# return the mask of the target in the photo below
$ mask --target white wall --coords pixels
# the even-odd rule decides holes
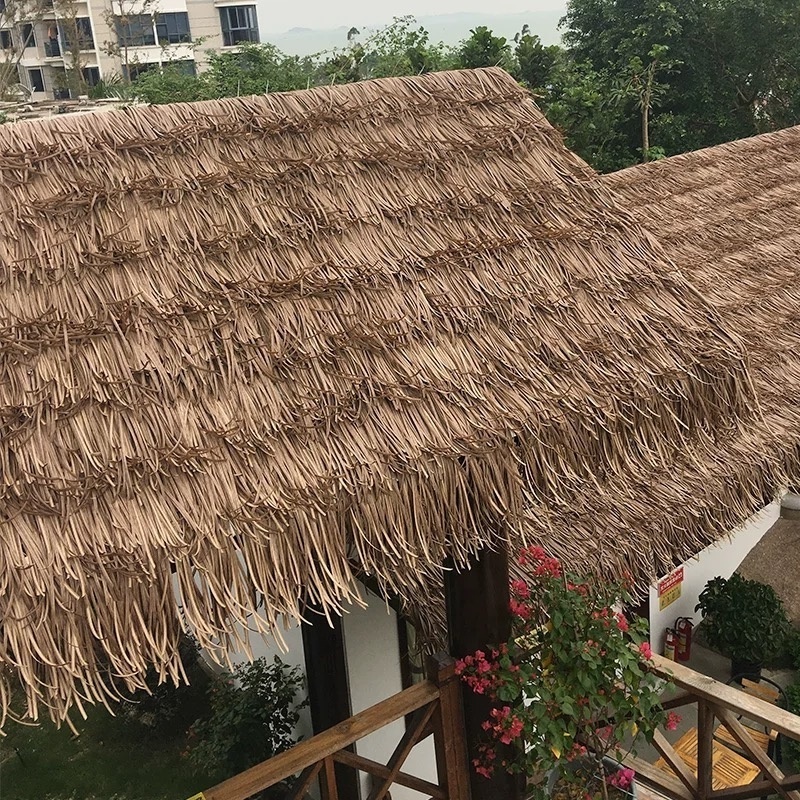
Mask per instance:
[[[396,614],[377,597],[365,591],[364,597],[369,603],[366,609],[355,609],[344,618],[344,630],[352,709],[355,714],[402,690],[399,646]],[[385,765],[405,731],[405,720],[400,720],[359,741],[356,747],[359,754]],[[436,770],[433,740],[430,736],[415,747],[404,764],[403,771],[436,783]],[[391,790],[392,800],[418,800],[428,796],[395,784]],[[365,798],[371,786],[366,776],[362,781],[362,793]]]
[[[749,519],[745,524],[731,532],[728,537],[706,548],[684,564],[684,578],[681,597],[660,612],[657,585],[650,587],[650,618],[651,644],[659,653],[663,652],[665,629],[673,626],[677,617],[690,617],[697,625],[702,615],[694,611],[699,595],[709,580],[718,576],[729,579],[750,551],[779,518],[780,502],[774,502]]]

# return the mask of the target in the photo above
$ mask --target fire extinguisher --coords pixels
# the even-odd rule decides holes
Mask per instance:
[[[691,653],[693,623],[691,619],[686,617],[681,617],[676,620],[675,626],[676,640],[675,656],[677,661],[685,662],[689,660]]]
[[[676,654],[676,636],[675,631],[671,628],[667,628],[666,631],[664,649],[664,657],[669,660],[675,660]]]

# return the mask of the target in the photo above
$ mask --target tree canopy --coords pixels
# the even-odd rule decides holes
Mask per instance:
[[[429,33],[410,16],[395,18],[392,24],[364,36],[358,27],[350,27],[342,48],[303,58],[287,55],[271,44],[245,45],[237,52],[211,53],[208,69],[196,77],[171,68],[145,73],[132,86],[141,100],[158,103],[278,91],[448,69],[501,66],[531,90],[551,122],[563,131],[568,145],[601,172],[615,170],[640,161],[670,155],[800,123],[800,5],[794,0],[571,0],[562,23],[563,45],[546,46],[526,25],[511,41],[480,25],[454,48],[430,40]]]

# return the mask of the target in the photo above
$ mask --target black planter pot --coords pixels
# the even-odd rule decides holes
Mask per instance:
[[[747,661],[738,659],[731,659],[731,679],[736,679],[739,681],[744,677],[748,678],[755,681],[760,681],[762,672],[762,666],[760,663]]]

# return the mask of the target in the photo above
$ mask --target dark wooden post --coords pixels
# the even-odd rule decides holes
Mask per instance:
[[[342,620],[339,616],[332,615],[330,625],[320,608],[308,605],[304,614],[307,621],[302,627],[305,663],[313,731],[318,734],[346,720],[352,716]],[[334,767],[339,796],[346,798],[359,798],[360,792],[357,773],[350,767],[337,763]],[[323,784],[323,796],[328,800],[336,800],[326,789],[332,779],[333,764],[326,764]]]
[[[495,551],[484,550],[467,571],[446,571],[445,584],[449,645],[451,654],[459,658],[490,645],[507,641],[511,631],[508,558],[505,550]],[[519,777],[507,774],[499,765],[492,778],[486,779],[470,769],[472,800],[520,800],[522,794]],[[489,717],[492,705],[488,699],[471,691],[462,684],[462,692],[467,750],[470,760],[474,757],[478,744],[486,738],[480,724]],[[502,746],[498,746],[498,760],[502,759]]]
[[[428,678],[436,683],[440,691],[438,708],[433,720],[434,736],[438,777],[440,784],[446,788],[448,800],[471,800],[470,777],[470,768],[465,735],[461,680],[455,673],[455,659],[443,653],[438,653],[427,661]]]
[[[712,790],[713,768],[713,746],[714,716],[712,708],[707,701],[700,699],[698,703],[698,731],[697,760],[698,770],[697,775],[698,795],[701,800],[707,800]]]

